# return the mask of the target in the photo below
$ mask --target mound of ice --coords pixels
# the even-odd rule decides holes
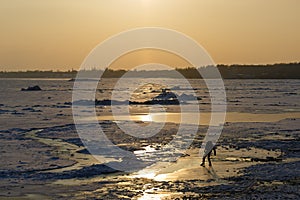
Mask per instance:
[[[26,88],[22,88],[21,91],[41,91],[42,89],[37,85],[33,86],[29,86],[29,87],[25,89]]]
[[[179,102],[176,95],[172,92],[167,89],[165,89],[163,88],[159,94],[148,100],[144,101],[131,101],[128,103],[133,104],[146,104],[150,105],[157,104],[167,105],[171,105],[175,104],[175,105],[179,104]]]

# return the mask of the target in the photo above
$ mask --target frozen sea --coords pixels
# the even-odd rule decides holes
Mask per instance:
[[[191,140],[190,148],[185,152],[169,152],[178,156],[178,160],[170,162],[162,162],[149,166],[143,170],[126,173],[118,172],[102,163],[117,161],[108,155],[103,157],[104,162],[100,162],[88,153],[81,141],[74,125],[72,106],[73,82],[66,79],[0,79],[0,159],[0,199],[173,199],[178,198],[227,199],[264,198],[295,199],[300,198],[299,190],[300,158],[299,152],[300,120],[299,96],[300,80],[224,80],[227,104],[227,115],[222,134],[218,142],[218,154],[213,159],[213,167],[200,167],[199,148],[206,132],[211,110],[211,97],[204,81],[195,79],[189,80],[192,89],[181,79],[146,79],[140,80],[127,78],[124,83],[116,86],[118,79],[103,79],[98,83],[95,94],[98,103],[95,107],[97,120],[110,140],[119,147],[134,154],[137,158],[147,162],[157,158],[152,156],[171,140],[180,123],[181,107],[176,104],[165,104],[158,108],[153,109],[153,105],[138,103],[127,106],[126,101],[144,102],[160,94],[164,89],[184,98],[180,105],[186,107],[188,112],[182,113],[184,117],[193,121],[194,115],[198,113],[203,117],[198,124],[186,122],[189,127],[198,126],[198,133],[192,138],[182,136],[182,140]],[[126,135],[118,127],[118,122],[132,120],[143,126],[151,123],[160,124],[164,122],[161,111],[168,112],[166,122],[159,134],[148,137],[137,137],[133,134]],[[121,112],[115,117],[112,113],[111,99],[119,110],[129,108],[131,119]],[[93,113],[83,105],[80,110],[87,125]],[[39,85],[42,91],[20,91],[23,87]],[[129,100],[124,94],[129,88],[133,89]],[[189,109],[197,103],[198,109]],[[130,131],[137,134],[140,128]],[[95,102],[91,97],[86,102]],[[170,157],[165,155],[159,155],[160,158]],[[154,115],[148,115],[151,109]],[[93,79],[91,86],[96,83]]]
[[[73,123],[71,104],[72,100],[72,90],[74,82],[71,82],[65,79],[0,79],[1,86],[0,91],[1,98],[0,107],[0,130],[5,130],[13,128],[35,128],[47,126],[48,124],[55,125],[59,125]],[[279,113],[300,112],[299,90],[300,80],[275,80],[225,80],[224,83],[226,89],[227,103],[227,112],[274,114],[272,113]],[[199,99],[199,104],[200,112],[210,112],[210,97],[204,81],[200,80],[190,80],[193,89],[181,87],[181,80],[171,79],[150,79],[146,82],[163,85],[170,89],[176,93],[189,95],[193,92]],[[126,79],[127,85],[114,89],[115,79],[105,79],[99,83],[95,94],[97,99],[109,99],[112,92],[118,90],[123,91],[136,85],[139,86],[138,82],[134,79]],[[21,91],[21,88],[25,88],[39,84],[43,91]],[[101,112],[111,109],[106,106],[98,106],[97,111]],[[170,108],[169,111],[178,111],[177,106],[167,105],[165,107]],[[136,110],[148,107],[141,105]],[[120,100],[126,100],[121,97],[116,96]]]

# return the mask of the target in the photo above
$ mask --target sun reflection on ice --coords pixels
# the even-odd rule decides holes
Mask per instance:
[[[144,122],[152,122],[153,120],[152,121],[152,116],[150,115],[142,115],[141,117],[140,115],[140,120]]]

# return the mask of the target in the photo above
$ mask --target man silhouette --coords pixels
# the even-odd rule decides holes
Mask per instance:
[[[209,164],[209,166],[213,166],[212,165],[210,158],[212,151],[214,151],[214,155],[216,156],[216,148],[214,144],[213,145],[212,141],[208,141],[206,144],[203,157],[202,161],[203,162],[199,165],[204,167],[205,165],[205,161],[206,157],[207,157]]]

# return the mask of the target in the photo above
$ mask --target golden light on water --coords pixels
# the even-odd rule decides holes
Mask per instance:
[[[97,119],[101,121],[102,120],[129,121],[155,122],[164,123],[168,122],[173,123],[180,123],[183,116],[187,124],[209,125],[211,117],[211,113],[207,112],[200,112],[200,119],[198,123],[193,120],[198,113],[158,113],[131,115],[123,115],[115,116],[107,115],[97,116]],[[233,112],[227,112],[226,117],[226,122],[272,122],[279,121],[286,118],[292,118],[290,117],[299,118],[300,116],[300,112],[290,113],[266,114],[241,113]],[[85,120],[90,120],[90,118],[86,118]]]

